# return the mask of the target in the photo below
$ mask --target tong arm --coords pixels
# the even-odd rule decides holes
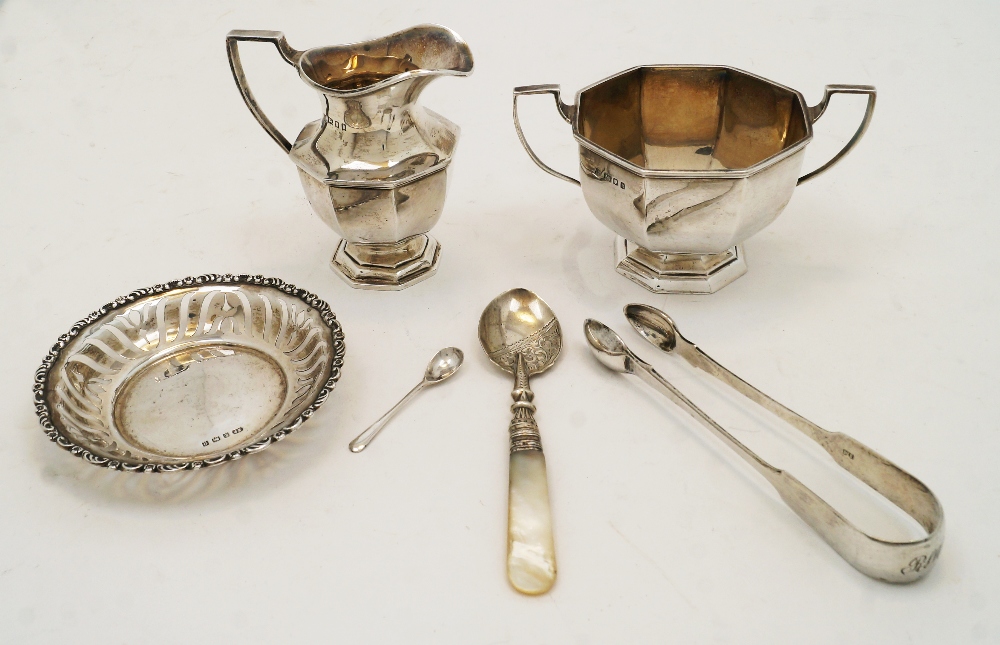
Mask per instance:
[[[802,432],[824,448],[837,464],[892,502],[921,525],[928,534],[924,538],[907,542],[892,542],[873,537],[860,530],[815,493],[790,474],[772,466],[747,448],[685,397],[643,361],[635,361],[635,374],[683,408],[727,443],[769,480],[786,503],[852,566],[871,577],[893,583],[910,583],[925,576],[935,563],[944,539],[944,512],[935,495],[920,481],[879,454],[846,434],[829,432],[776,401],[728,370],[678,333],[674,351],[691,365],[716,378]]]
[[[662,394],[689,413],[693,417],[728,444],[742,458],[770,481],[781,472],[763,460],[716,422],[678,390],[655,370],[651,365],[640,360],[632,359],[633,373],[648,385]]]

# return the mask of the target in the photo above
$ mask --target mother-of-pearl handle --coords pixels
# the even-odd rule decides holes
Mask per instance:
[[[509,426],[511,446],[509,470],[507,565],[508,578],[515,589],[522,593],[536,595],[547,592],[555,582],[556,564],[547,482],[545,459],[542,450],[537,424],[533,417],[534,407],[523,358],[519,353],[516,360],[516,384],[512,394],[514,401],[512,407],[513,417]]]
[[[555,582],[556,567],[544,454],[539,450],[514,451],[510,456],[507,571],[510,582],[521,593],[535,595],[547,592]]]

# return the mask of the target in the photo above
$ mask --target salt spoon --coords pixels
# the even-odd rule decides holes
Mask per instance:
[[[359,453],[369,445],[393,416],[418,393],[427,386],[442,382],[457,372],[464,360],[464,354],[459,348],[450,347],[441,350],[435,355],[427,366],[422,380],[400,401],[349,444],[350,450],[355,453]]]

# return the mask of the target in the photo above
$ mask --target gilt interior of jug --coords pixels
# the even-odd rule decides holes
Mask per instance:
[[[344,60],[339,57],[313,57],[303,62],[303,69],[313,81],[326,88],[341,91],[349,91],[364,88],[401,73],[419,69],[408,56],[401,58],[390,56],[368,56],[361,54],[351,54]]]
[[[365,89],[395,76],[408,72],[417,72],[417,75],[447,73],[465,75],[472,71],[473,61],[468,45],[447,28],[425,25],[391,35],[385,38],[348,45],[321,47],[304,51],[300,63],[302,74],[319,88],[339,92],[352,92]]]
[[[811,134],[801,96],[792,90],[738,70],[722,67],[670,67],[640,67],[610,78],[582,91],[579,100],[578,135],[600,148],[645,170],[658,171],[701,171],[746,169],[810,138]]]

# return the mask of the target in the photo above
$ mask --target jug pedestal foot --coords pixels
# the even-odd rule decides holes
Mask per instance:
[[[615,256],[617,272],[655,293],[683,293],[706,294],[714,293],[746,273],[747,269],[742,246],[738,245],[724,252],[716,254],[667,254],[650,251],[619,236],[616,240]]]
[[[430,277],[436,272],[440,255],[441,246],[434,238],[426,234],[419,234],[395,243],[366,244],[341,241],[330,265],[351,287],[362,289],[395,291],[404,289]]]

